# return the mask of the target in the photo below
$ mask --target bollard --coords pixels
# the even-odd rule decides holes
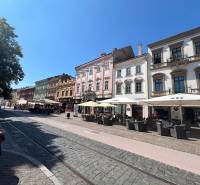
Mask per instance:
[[[1,145],[2,143],[5,139],[4,131],[2,130],[0,130],[0,157],[2,153]]]

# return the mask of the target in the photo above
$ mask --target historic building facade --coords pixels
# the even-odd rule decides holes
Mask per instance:
[[[35,90],[35,87],[24,87],[26,88],[21,88],[19,91],[19,97],[20,99],[24,99],[28,101],[29,102],[33,101],[34,94]]]
[[[17,100],[21,99],[20,98],[20,89],[13,89],[11,95],[12,97],[11,102],[12,104],[16,104]]]
[[[150,58],[149,54],[142,54],[142,49],[140,45],[138,48],[138,56],[136,56],[128,60],[116,62],[114,62],[113,77],[113,97],[117,98],[121,98],[125,97],[134,100],[132,101],[143,100],[148,99],[148,62]],[[136,116],[141,118],[149,116],[148,115],[148,107],[146,106],[130,105],[127,104],[124,108],[126,111],[126,115],[131,116],[129,117]],[[118,106],[119,108],[118,112],[122,111],[123,106]]]
[[[47,90],[46,98],[53,100],[56,100],[56,97],[57,85],[61,75],[57,75],[59,76],[55,76],[48,79],[48,83]]]
[[[170,94],[181,93],[191,93],[200,94],[200,28],[196,28],[165,39],[158,41],[148,45],[148,51],[152,58],[151,62],[149,64],[150,68],[149,79],[150,84],[149,85],[149,93],[151,97],[161,96]],[[185,115],[194,116],[194,111],[188,108],[189,110],[185,111]],[[186,113],[187,111],[191,113]],[[170,111],[173,112],[173,110]]]
[[[55,100],[56,100],[62,103],[63,107],[64,107],[68,110],[73,110],[74,102],[73,98],[74,94],[75,84],[75,78],[69,75],[65,74],[61,75],[60,75],[56,85],[56,96]]]
[[[48,82],[48,79],[42,79],[44,80],[36,81],[35,83],[35,87],[34,100],[38,100],[43,99],[47,97]]]
[[[112,53],[106,54],[107,53],[102,53],[100,57],[89,62],[76,67],[77,68],[75,68],[77,76],[76,74],[75,92],[75,96],[74,96],[76,103],[78,103],[82,101],[93,100],[98,99],[96,100],[101,100],[105,99],[112,98],[113,84],[113,61],[116,60],[120,60],[130,58],[133,56],[132,48],[130,46],[125,48],[119,49],[114,49]]]

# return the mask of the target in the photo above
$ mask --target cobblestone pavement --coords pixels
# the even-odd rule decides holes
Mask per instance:
[[[160,136],[155,132],[150,131],[148,132],[138,132],[131,130],[126,130],[128,129],[124,126],[119,125],[115,125],[111,127],[107,127],[91,122],[82,121],[81,118],[74,118],[69,120],[65,118],[58,115],[54,116],[48,118],[55,120],[56,121],[64,122],[70,124],[76,125],[87,128],[95,130],[98,132],[102,132],[109,133],[115,135],[121,136],[127,138],[136,140],[148,143],[173,149],[197,155],[200,155],[200,128],[195,128],[197,129],[193,130],[195,136],[193,138],[193,134],[188,140],[179,140],[175,138],[164,136]]]
[[[118,185],[125,185],[132,184],[143,185],[170,184],[193,185],[200,185],[200,177],[191,173],[142,157],[92,140],[49,126],[45,124],[34,122],[32,120],[25,117],[11,117],[8,115],[4,115],[13,120],[11,121],[7,120],[7,123],[3,121],[0,126],[5,129],[9,136],[10,140],[15,141],[14,147],[18,148],[23,152],[39,160],[48,167],[63,184],[82,184],[111,185],[109,184]],[[5,148],[9,146],[4,145]]]
[[[0,157],[0,184],[3,185],[18,185],[16,184],[23,185],[52,185],[54,184],[38,167],[27,159],[19,155],[17,155],[13,153],[5,151],[3,151],[1,156]]]

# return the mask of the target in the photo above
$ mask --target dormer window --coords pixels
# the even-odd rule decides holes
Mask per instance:
[[[157,51],[153,51],[153,63],[156,64],[160,64],[162,61],[162,50],[155,50]]]

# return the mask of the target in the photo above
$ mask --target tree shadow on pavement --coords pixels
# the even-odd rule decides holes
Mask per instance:
[[[2,146],[3,151],[0,157],[0,184],[2,184],[4,178],[4,182],[10,178],[12,182],[7,183],[7,185],[13,185],[17,184],[20,179],[20,174],[19,177],[16,173],[16,169],[21,168],[19,167],[25,166],[32,169],[33,165],[32,161],[20,159],[22,160],[15,160],[14,154],[12,157],[5,152],[8,151],[15,151],[26,155],[31,157],[31,158],[35,159],[47,167],[50,171],[64,158],[61,151],[58,148],[55,142],[54,142],[59,136],[48,132],[41,128],[41,125],[35,122],[18,121],[14,121],[10,119],[10,114],[8,114],[0,112],[0,129],[3,129],[5,132],[5,140]],[[30,176],[30,178],[36,178],[37,180],[37,176]],[[40,166],[36,166],[37,169]]]

